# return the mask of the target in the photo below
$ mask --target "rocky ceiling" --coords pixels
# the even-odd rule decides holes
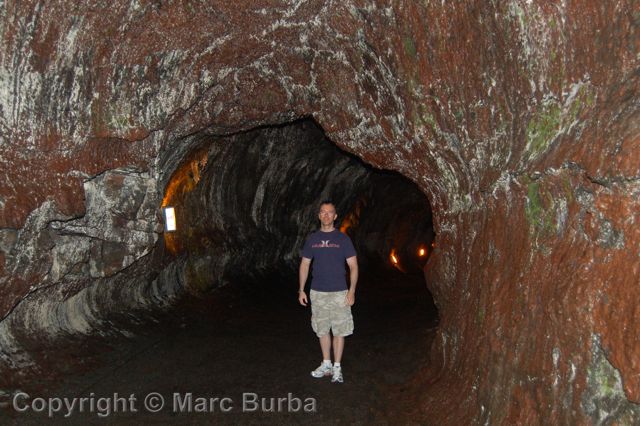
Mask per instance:
[[[439,424],[585,423],[634,422],[640,418],[640,318],[636,296],[640,275],[640,178],[639,14],[637,1],[520,0],[449,2],[332,1],[172,2],[157,1],[53,2],[0,2],[0,158],[4,167],[0,177],[0,349],[5,368],[14,373],[35,362],[22,348],[24,339],[54,340],[61,333],[93,333],[105,311],[167,304],[182,289],[184,268],[168,260],[160,213],[176,173],[187,163],[196,173],[212,152],[202,141],[231,136],[240,139],[248,130],[312,118],[335,144],[373,166],[396,171],[417,184],[430,201],[438,244],[424,272],[441,314],[438,335],[431,353],[433,366],[415,414]],[[152,278],[148,268],[159,263],[167,266]],[[357,183],[358,171],[339,178]],[[258,149],[252,156],[278,156]]]

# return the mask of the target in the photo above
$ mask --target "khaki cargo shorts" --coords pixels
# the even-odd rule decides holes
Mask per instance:
[[[311,290],[310,296],[312,315],[311,321],[314,332],[320,337],[328,334],[330,329],[334,336],[347,336],[352,334],[354,328],[351,307],[345,302],[347,290],[335,292],[323,292]]]

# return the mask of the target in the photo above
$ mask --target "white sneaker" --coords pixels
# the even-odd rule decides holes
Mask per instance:
[[[332,377],[331,382],[334,383],[343,383],[343,375],[341,370],[341,366],[336,366],[338,367],[333,367],[332,372]]]
[[[332,375],[332,371],[333,371],[331,363],[325,363],[323,362],[320,366],[310,373],[315,378],[321,378],[323,377]]]

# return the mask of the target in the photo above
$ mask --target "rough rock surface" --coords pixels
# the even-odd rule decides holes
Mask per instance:
[[[57,308],[73,319],[88,317],[71,313],[88,305],[93,313],[114,309],[125,299],[137,307],[145,307],[152,294],[171,295],[182,271],[170,266],[154,279],[148,265],[162,263],[163,241],[156,242],[162,202],[174,173],[198,148],[198,141],[312,116],[334,143],[375,166],[394,170],[414,181],[430,198],[438,245],[426,268],[427,280],[440,311],[440,329],[415,413],[438,424],[587,423],[638,422],[640,395],[640,320],[635,295],[640,276],[640,195],[639,14],[636,0],[595,2],[526,0],[449,2],[320,1],[190,2],[33,2],[0,2],[0,188],[1,342],[5,361],[18,367],[28,361],[18,353],[17,334],[50,328],[45,313]],[[72,330],[90,330],[93,323],[71,326]],[[85,304],[73,304],[74,297],[89,297]],[[134,290],[146,296],[126,298]]]

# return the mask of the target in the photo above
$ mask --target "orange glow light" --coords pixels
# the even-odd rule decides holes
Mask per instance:
[[[350,212],[346,214],[340,225],[340,232],[346,233],[350,228],[358,226],[361,212],[366,205],[366,198],[362,197],[357,200],[354,206]]]
[[[390,258],[393,264],[397,265],[398,263],[398,258],[397,258],[395,253],[395,249],[393,249],[390,254]]]
[[[418,253],[420,257],[423,257],[425,254],[425,250],[424,248],[420,248]]]
[[[201,177],[201,173],[206,166],[208,157],[208,148],[206,146],[191,154],[185,160],[173,173],[165,189],[161,207],[164,208],[170,206],[178,207],[182,206],[185,195],[196,187]],[[185,235],[176,229],[176,232],[170,232],[164,233],[165,246],[171,254],[176,254],[182,250],[181,240]]]

